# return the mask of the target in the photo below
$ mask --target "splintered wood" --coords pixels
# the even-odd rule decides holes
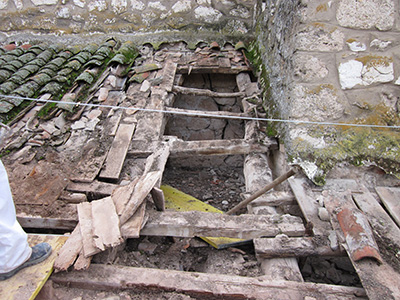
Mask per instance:
[[[124,229],[129,231],[132,236],[139,237],[139,234],[145,222],[145,209],[146,205],[145,200],[161,176],[161,171],[157,171],[147,173],[138,179],[133,180],[129,185],[119,187],[108,197],[90,202],[84,202],[77,205],[79,222],[75,229],[61,250],[59,255],[56,260],[54,267],[56,271],[65,271],[74,263],[76,258],[75,269],[85,269],[89,267],[91,258],[93,255],[110,248],[120,245],[124,240],[121,234],[121,225],[125,224]]]

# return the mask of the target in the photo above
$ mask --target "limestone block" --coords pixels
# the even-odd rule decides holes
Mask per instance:
[[[57,18],[62,19],[68,19],[72,16],[71,15],[70,11],[68,7],[62,7],[57,13]]]
[[[128,6],[127,0],[112,0],[111,3],[111,7],[113,11],[117,14],[119,14],[126,11],[127,9],[127,4]]]
[[[199,19],[205,21],[203,22],[211,23],[218,22],[222,16],[222,13],[219,11],[211,7],[199,6],[194,11],[196,20],[197,19]]]
[[[149,8],[162,11],[166,11],[168,9],[159,1],[155,1],[157,2],[149,2],[148,5]]]
[[[372,40],[370,44],[370,48],[373,50],[384,51],[393,44],[393,42],[389,40],[383,40],[376,38]]]
[[[325,78],[328,74],[328,69],[325,63],[320,59],[314,56],[301,54],[295,57],[294,62],[294,76],[300,80],[300,81],[309,82]]]
[[[145,9],[145,5],[142,1],[138,0],[132,0],[130,1],[131,3],[131,7],[136,10],[143,11]]]
[[[364,86],[368,86],[376,83],[380,83],[391,82],[394,78],[394,74],[393,59],[390,57],[376,56],[370,55],[350,60],[340,64],[338,69],[340,82],[342,89],[350,89],[358,85]]]
[[[340,0],[337,12],[337,20],[341,26],[359,29],[370,29],[375,27],[380,30],[388,30],[392,28],[394,24],[394,17],[395,11],[394,4],[394,0],[365,0],[361,1],[357,0]]]
[[[244,18],[246,19],[251,17],[251,13],[248,8],[240,5],[236,7],[229,12],[230,15],[236,17]]]
[[[298,50],[309,51],[325,51],[323,52],[339,51],[343,49],[344,41],[344,35],[342,31],[338,28],[333,26],[320,23],[314,23],[309,25],[302,30],[297,33],[296,40],[296,46]]]
[[[74,5],[82,8],[85,6],[86,0],[73,0]]]
[[[6,8],[8,4],[8,0],[0,0],[0,9],[5,9]]]
[[[32,2],[35,6],[48,5],[54,5],[58,3],[58,0],[32,0]]]
[[[322,84],[320,85],[315,85],[311,86],[299,85],[295,86],[291,94],[292,101],[291,106],[291,118],[296,119],[319,121],[325,121],[329,119],[338,119],[343,116],[344,110],[344,106],[341,102],[341,100],[338,96],[338,91],[332,84]]]
[[[186,12],[191,10],[191,1],[189,0],[179,0],[181,1],[177,1],[172,7],[173,12],[176,13]]]
[[[107,4],[105,0],[94,0],[89,3],[88,6],[89,11],[92,11],[97,10],[99,12],[105,11],[107,8]]]
[[[23,1],[21,0],[14,0],[14,3],[17,9],[18,10],[22,10],[23,8]]]
[[[356,52],[362,52],[367,50],[367,48],[366,44],[360,41],[353,39],[348,39],[346,42],[346,43],[351,51]]]

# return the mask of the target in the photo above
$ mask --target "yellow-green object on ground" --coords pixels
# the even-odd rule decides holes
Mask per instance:
[[[222,211],[193,197],[178,190],[170,186],[166,185],[162,185],[161,188],[163,190],[165,198],[165,205],[166,209],[171,209],[177,211],[198,211],[218,213],[223,213]],[[222,249],[247,243],[252,241],[251,240],[247,240],[231,238],[219,237],[199,237],[214,247],[218,249]]]

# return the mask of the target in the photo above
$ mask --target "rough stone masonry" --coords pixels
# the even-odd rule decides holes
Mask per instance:
[[[169,42],[172,36],[175,40],[210,41],[217,36],[226,41],[232,38],[254,41],[248,49],[253,61],[257,66],[258,75],[265,91],[262,102],[268,117],[302,121],[388,125],[400,125],[399,111],[400,67],[400,26],[399,1],[393,0],[264,0],[181,0],[177,1],[165,0],[0,0],[0,41],[25,41],[29,39],[24,33],[49,34],[54,40],[69,37],[122,34],[126,39],[142,37],[141,41],[158,37],[158,41]],[[277,132],[285,146],[290,160],[301,165],[315,182],[323,182],[326,172],[339,162],[345,161],[357,164],[375,164],[398,176],[400,172],[400,130],[362,128],[347,126],[307,125],[299,123],[272,123],[270,129],[272,133]],[[36,34],[33,39],[41,39]]]

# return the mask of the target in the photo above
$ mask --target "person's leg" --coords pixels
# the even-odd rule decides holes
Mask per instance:
[[[5,273],[10,271],[21,265],[30,258],[32,250],[29,246],[27,240],[27,235],[21,227],[16,218],[16,214],[8,179],[6,171],[1,161],[0,162],[0,273]]]

